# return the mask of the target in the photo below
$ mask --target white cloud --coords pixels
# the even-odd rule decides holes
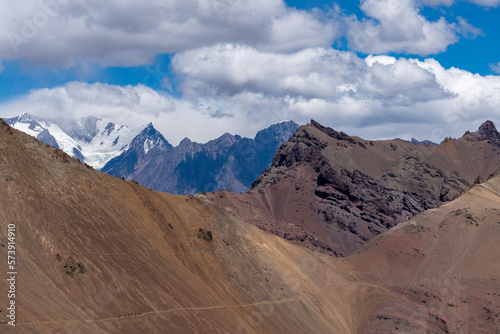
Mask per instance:
[[[391,65],[396,63],[396,58],[391,56],[380,55],[374,56],[375,55],[370,55],[365,58],[365,61],[369,67],[371,67],[376,63],[378,63],[384,65]]]
[[[278,18],[272,22],[268,44],[264,49],[276,51],[291,50],[298,50],[307,47],[329,47],[332,43],[335,35],[339,28],[339,24],[333,17],[324,17],[318,10],[311,13],[307,13],[295,11],[289,11],[286,15]],[[323,24],[327,19],[330,24]],[[326,39],[325,36],[332,36]]]
[[[161,114],[171,112],[176,108],[169,98],[143,85],[125,87],[100,83],[90,84],[79,82],[70,82],[64,86],[51,89],[46,88],[32,91],[24,97],[3,103],[2,110],[10,114],[15,113],[25,105],[28,111],[40,116],[49,117],[65,117],[73,118],[88,114],[94,114],[99,117],[108,118],[122,117],[126,119],[132,118],[137,114],[146,114],[150,117],[156,117]],[[9,108],[16,109],[9,112]]]
[[[228,132],[252,137],[259,130],[273,123],[288,119],[304,124],[313,118],[333,128],[369,139],[400,137],[408,140],[412,137],[440,141],[445,136],[460,136],[467,130],[473,130],[488,118],[500,124],[500,76],[482,76],[455,68],[445,69],[436,60],[430,59],[423,61],[382,56],[370,56],[363,60],[353,53],[317,48],[286,54],[276,54],[247,47],[220,46],[185,52],[174,59],[174,68],[185,76],[186,95],[181,100],[162,94],[142,85],[122,87],[97,83],[93,84],[73,82],[57,88],[36,90],[14,100],[0,104],[0,116],[6,117],[28,112],[41,116],[66,117],[92,115],[130,126],[152,122],[174,145],[186,136],[196,141],[204,142]]]
[[[179,100],[163,94],[142,85],[124,87],[99,83],[89,84],[81,82],[70,82],[63,86],[50,89],[35,90],[26,95],[0,104],[0,117],[11,117],[26,112],[42,117],[59,118],[78,118],[88,116],[94,116],[120,124],[124,124],[134,128],[152,122],[156,128],[164,134],[167,140],[176,145],[186,136],[195,141],[204,142],[215,138],[226,132],[251,136],[266,126],[281,121],[280,117],[263,118],[255,113],[256,109],[269,110],[276,108],[284,109],[283,101],[275,101],[250,94],[241,94],[230,100],[203,98],[193,101]],[[248,123],[250,119],[254,123]]]
[[[346,21],[348,26],[347,35],[350,45],[355,49],[369,53],[382,53],[391,52],[427,55],[445,51],[448,46],[458,41],[455,25],[449,23],[443,18],[433,22],[427,20],[424,16],[420,15],[420,10],[414,0],[363,0],[360,8],[370,19],[359,20],[353,15],[348,17]]]
[[[462,17],[458,17],[458,24],[456,28],[456,29],[458,33],[466,38],[470,39],[474,39],[478,36],[483,34],[483,31],[480,29],[475,27],[470,24],[464,19]]]
[[[0,60],[25,59],[37,65],[50,65],[60,67],[70,67],[78,64],[110,66],[133,66],[151,63],[156,55],[183,51],[221,43],[234,43],[247,45],[262,51],[283,52],[292,52],[306,48],[320,47],[327,48],[345,31],[351,48],[364,52],[378,54],[388,52],[428,55],[445,51],[447,47],[459,40],[459,34],[473,39],[481,32],[461,18],[455,23],[449,23],[443,18],[436,21],[429,21],[420,13],[422,6],[450,6],[456,1],[450,0],[361,0],[361,8],[368,18],[360,20],[352,15],[341,20],[337,4],[326,10],[315,9],[304,11],[288,7],[283,0],[258,0],[254,1],[232,0],[153,0],[145,2],[134,0],[27,0],[20,3],[2,1],[0,7]],[[500,0],[472,0],[483,6],[498,6]]]
[[[288,51],[313,46],[329,46],[338,33],[334,20],[325,20],[322,13],[314,11],[308,12],[289,8],[280,0],[258,0],[254,1],[232,0],[154,0],[143,2],[135,0],[35,0],[28,0],[21,3],[2,1],[0,5],[0,59],[26,59],[40,65],[72,66],[80,60],[106,65],[120,65],[129,66],[150,63],[155,55],[180,51],[221,42],[239,42],[274,51]]]
[[[173,70],[185,77],[181,87],[187,97],[194,97],[200,94],[207,96],[231,96],[243,91],[272,96],[288,96],[309,99],[317,98],[335,100],[350,96],[360,100],[379,100],[385,104],[409,104],[443,98],[450,95],[435,82],[433,74],[404,59],[388,63],[389,57],[368,58],[368,63],[357,57],[354,53],[322,48],[306,49],[295,53],[281,54],[262,52],[249,47],[229,44],[187,51],[176,55],[172,61]]]
[[[469,126],[489,118],[497,119],[500,105],[500,77],[493,76],[485,77],[452,68],[446,71],[436,60],[429,59],[424,62],[418,60],[371,55],[362,60],[353,53],[318,48],[287,54],[266,53],[247,47],[231,45],[219,45],[214,47],[188,51],[175,56],[172,63],[175,71],[184,76],[183,89],[187,98],[194,99],[198,96],[208,97],[212,101],[224,101],[227,109],[244,118],[267,119],[269,110],[278,111],[282,119],[292,119],[303,123],[313,118],[332,126],[366,137],[414,137],[440,140],[446,135],[458,136],[467,130],[475,130]],[[245,113],[237,114],[243,110],[252,110]]]
[[[489,7],[495,7],[500,6],[500,0],[471,0],[469,1],[479,5]]]
[[[457,2],[455,1],[457,0],[418,0],[418,3],[429,6],[450,6]],[[468,0],[468,2],[474,3],[480,6],[491,7],[495,7],[500,5],[500,0]]]
[[[500,62],[499,62],[495,64],[490,64],[490,67],[493,72],[500,74]]]

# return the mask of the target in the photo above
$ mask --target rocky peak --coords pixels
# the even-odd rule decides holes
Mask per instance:
[[[238,141],[242,138],[238,135],[235,136],[229,133],[224,133],[222,136],[216,139],[210,141],[205,144],[205,146],[206,150],[210,152],[214,152],[221,148],[226,148],[230,147],[236,143]]]
[[[463,136],[466,140],[471,141],[486,141],[499,147],[500,147],[500,134],[497,130],[493,122],[488,120],[479,127],[477,131],[472,133],[468,131]]]
[[[272,125],[269,127],[258,132],[255,137],[255,141],[257,145],[267,145],[271,142],[277,141],[284,142],[288,140],[293,134],[297,129],[299,125],[292,121],[284,121],[284,122]]]
[[[179,146],[188,146],[193,142],[187,137],[185,137],[179,144]]]
[[[430,145],[437,146],[438,144],[429,140],[426,140],[420,141],[414,138],[412,138],[410,142],[414,144],[425,144]]]
[[[315,121],[311,119],[311,125],[323,132],[334,139],[343,140],[350,142],[354,144],[356,143],[350,136],[343,132],[338,132],[329,127],[326,127]]]
[[[323,126],[315,120],[311,120],[310,124],[304,126],[300,126],[293,134],[289,141],[283,144],[274,156],[273,160],[272,167],[289,167],[298,162],[304,163],[308,163],[307,158],[308,160],[312,151],[320,151],[326,147],[327,143],[318,134],[314,129],[319,130],[328,136],[334,139],[347,142],[351,144],[357,144],[366,149],[365,145],[361,142],[358,142],[348,135],[343,132],[336,131],[331,128]]]
[[[482,124],[479,128],[477,132],[475,133],[478,140],[496,140],[500,139],[500,134],[497,130],[493,122],[489,120],[488,120]]]
[[[149,135],[154,135],[158,133],[158,132],[154,127],[152,123],[150,123],[152,122],[148,123],[146,127],[141,131],[141,133]]]
[[[179,157],[182,155],[189,155],[193,154],[202,150],[204,144],[200,144],[192,141],[187,137],[185,137],[174,150],[178,155],[179,153]],[[182,160],[182,157],[178,159]]]
[[[157,147],[161,150],[164,150],[168,148],[172,148],[172,145],[164,138],[162,134],[155,129],[152,123],[149,123],[139,134],[133,141],[138,141],[139,145],[146,145],[149,147],[147,150],[145,149],[146,152],[153,147]]]
[[[34,120],[33,116],[28,113],[25,112],[18,116],[18,120],[17,121],[21,123],[28,123],[34,121]]]

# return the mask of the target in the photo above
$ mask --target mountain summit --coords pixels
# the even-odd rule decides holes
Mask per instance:
[[[477,131],[471,134],[470,132],[466,132],[465,137],[469,137],[473,136],[474,140],[481,141],[489,141],[492,143],[497,144],[495,145],[500,146],[500,134],[497,130],[493,122],[489,120],[488,120],[481,125]]]

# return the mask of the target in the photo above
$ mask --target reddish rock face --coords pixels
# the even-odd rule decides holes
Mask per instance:
[[[282,145],[274,158],[272,167],[261,174],[247,194],[235,194],[220,192],[206,195],[212,202],[262,229],[310,249],[337,256],[345,256],[359,248],[364,242],[419,213],[437,207],[455,198],[472,185],[478,176],[486,178],[500,166],[500,148],[498,144],[500,136],[492,122],[485,122],[476,133],[466,133],[461,139],[448,139],[439,145],[415,144],[401,140],[371,141],[349,136],[311,120],[311,124],[299,128],[288,142]]]

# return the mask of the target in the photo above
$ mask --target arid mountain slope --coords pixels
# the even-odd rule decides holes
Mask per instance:
[[[361,330],[364,333],[388,333],[387,329],[398,327],[400,331],[394,331],[390,333],[429,333],[422,330],[432,322],[447,333],[481,333],[496,334],[500,332],[500,178],[496,176],[490,181],[477,185],[456,200],[441,207],[419,214],[410,220],[371,240],[361,249],[346,259],[357,271],[361,280],[386,288],[400,297],[405,305],[400,308],[391,303],[381,302],[377,307],[377,314],[366,321]],[[423,306],[428,314],[423,314],[418,308]]]
[[[499,242],[500,181],[498,177],[474,188],[452,203],[417,216],[408,223],[373,240],[352,257],[340,259],[312,252],[256,229],[209,203],[196,198],[159,193],[91,169],[62,153],[0,122],[0,252],[3,259],[7,258],[7,224],[15,224],[17,232],[17,327],[6,325],[7,282],[0,273],[0,333],[321,333],[427,333],[498,333],[500,262]],[[460,285],[458,290],[444,290],[452,276]],[[1,261],[0,272],[7,273],[6,261]]]
[[[327,128],[314,121],[307,125],[300,127],[288,142],[282,145],[274,158],[272,167],[261,174],[247,194],[234,194],[227,192],[219,192],[205,195],[217,205],[262,229],[311,249],[336,255],[347,255],[360,247],[362,243],[420,212],[437,207],[451,200],[474,183],[477,177],[487,178],[500,164],[500,136],[492,122],[485,122],[476,133],[466,133],[461,139],[447,139],[439,145],[415,144],[401,140],[369,141]]]

